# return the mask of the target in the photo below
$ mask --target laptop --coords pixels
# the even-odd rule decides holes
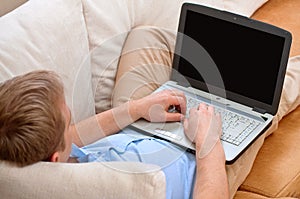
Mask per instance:
[[[220,139],[224,149],[227,164],[233,164],[253,142],[268,129],[278,108],[286,70],[292,38],[289,32],[278,27],[229,12],[191,3],[183,3],[181,10],[171,75],[170,80],[158,88],[155,92],[165,89],[177,89],[183,91],[187,98],[187,118],[189,112],[189,108],[197,106],[201,102],[212,105],[222,116],[222,134]],[[185,136],[182,122],[152,123],[142,119],[133,123],[130,127],[140,132],[164,139],[183,147],[189,151],[195,152],[195,145]]]

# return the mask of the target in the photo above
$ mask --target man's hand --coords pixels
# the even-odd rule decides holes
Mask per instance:
[[[177,121],[178,121],[182,120],[186,111],[186,98],[183,92],[176,90],[163,90],[163,91],[155,93],[154,93],[139,100],[139,105],[140,109],[141,117],[149,121],[154,122]],[[170,106],[175,106],[180,107],[180,112],[168,112],[168,110]]]
[[[185,132],[191,141],[195,142],[196,148],[196,160],[197,166],[196,175],[196,179],[194,187],[193,198],[197,199],[210,198],[221,199],[229,198],[229,191],[226,171],[225,166],[225,156],[223,148],[220,140],[221,130],[221,118],[219,114],[215,114],[213,107],[204,104],[200,104],[198,108],[191,109],[189,115],[190,117],[184,121]]]
[[[189,118],[184,120],[184,126],[185,132],[187,136],[191,141],[195,143],[196,147],[196,151],[198,152],[198,156],[201,158],[205,156],[214,148],[215,144],[219,141],[221,133],[221,118],[219,114],[215,114],[213,106],[208,106],[203,103],[201,103],[198,108],[190,108]]]

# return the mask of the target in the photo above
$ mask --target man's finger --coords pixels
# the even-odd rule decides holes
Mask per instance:
[[[188,120],[186,117],[183,122],[184,131],[187,132],[188,128]]]
[[[181,121],[183,117],[184,116],[180,113],[168,113],[167,111],[166,116],[166,121],[174,122],[175,121]]]

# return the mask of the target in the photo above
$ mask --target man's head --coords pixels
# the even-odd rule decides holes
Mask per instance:
[[[65,103],[63,85],[60,79],[55,73],[48,71],[34,71],[21,76],[15,77],[1,84],[0,85],[0,159],[14,162],[22,166],[31,164],[42,160],[49,161],[65,161],[69,154],[71,146],[69,133],[70,113]]]

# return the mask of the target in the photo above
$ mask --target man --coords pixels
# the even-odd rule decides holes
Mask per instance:
[[[173,90],[169,90],[150,95],[138,100],[134,100],[85,120],[76,125],[71,125],[71,114],[65,102],[63,87],[59,78],[55,73],[48,71],[36,71],[10,79],[0,85],[0,159],[14,162],[22,166],[28,165],[41,161],[61,162],[74,161],[74,157],[69,159],[73,141],[73,155],[79,152],[88,151],[75,157],[75,161],[111,161],[115,158],[125,158],[129,161],[135,160],[136,157],[143,158],[150,153],[146,163],[162,164],[159,160],[167,159],[173,154],[178,155],[161,169],[165,172],[167,185],[167,198],[190,198],[193,191],[193,198],[228,198],[228,187],[225,168],[225,155],[219,139],[212,146],[204,146],[206,136],[219,136],[221,129],[220,115],[215,115],[213,108],[202,104],[190,110],[189,118],[184,118],[184,126],[187,136],[196,144],[196,152],[195,156],[172,144],[158,139],[146,137],[137,137],[127,130],[119,131],[133,122],[141,118],[154,122],[179,121],[183,119],[184,115],[180,113],[171,113],[167,111],[170,105],[180,106],[183,114],[186,110],[185,97],[183,93]],[[122,152],[118,151],[118,146],[113,144],[122,144],[121,137],[129,141]],[[168,152],[152,156],[152,151],[157,149],[157,147]],[[98,146],[109,146],[109,150],[102,148],[93,154],[91,150],[100,148]],[[183,178],[181,172],[175,172],[185,170],[190,177]],[[91,144],[85,148],[78,148],[84,145]],[[96,118],[97,125],[91,125],[95,120]],[[196,173],[193,165],[197,164]],[[178,184],[183,186],[177,188]]]

